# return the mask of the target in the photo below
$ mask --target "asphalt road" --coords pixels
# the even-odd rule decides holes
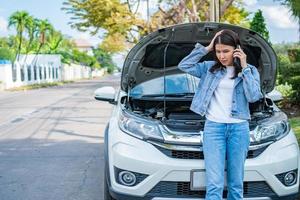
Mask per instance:
[[[104,143],[103,132],[111,113],[112,105],[108,103],[94,100],[93,93],[97,87],[112,85],[118,88],[119,80],[117,76],[107,76],[97,80],[87,80],[61,86],[43,89],[15,92],[0,92],[0,200],[96,200],[103,200],[103,179],[104,157],[103,153]]]

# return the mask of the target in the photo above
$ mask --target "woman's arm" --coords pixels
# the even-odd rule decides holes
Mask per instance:
[[[260,77],[256,67],[253,66],[247,63],[247,56],[241,48],[237,48],[234,50],[233,57],[239,58],[241,62],[242,72],[241,71],[241,76],[243,80],[243,85],[244,91],[247,101],[251,103],[257,101],[261,98],[263,97],[263,96],[260,89]]]
[[[207,63],[212,61],[206,61],[199,63],[198,63],[201,58],[206,55],[209,51],[208,49],[199,43],[197,43],[191,53],[181,60],[182,61],[178,64],[178,68],[183,71],[197,77],[201,78],[201,76],[206,72],[209,64]]]
[[[217,32],[214,36],[210,43],[207,47],[205,47],[199,43],[196,43],[195,47],[189,55],[187,56],[179,63],[178,68],[194,76],[201,78],[201,76],[207,72],[208,67],[212,66],[215,62],[213,61],[206,61],[199,63],[198,63],[200,59],[210,51],[213,49],[214,40],[221,34],[223,30]]]
[[[258,101],[259,99],[263,97],[260,87],[260,79],[259,74],[255,66],[250,66],[250,64],[247,64],[248,66],[244,68],[243,68],[242,72],[243,86],[245,93],[246,98],[250,103]]]

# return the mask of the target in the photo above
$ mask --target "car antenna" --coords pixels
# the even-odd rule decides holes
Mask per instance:
[[[174,35],[175,29],[174,26],[171,30],[171,34],[170,39],[169,39],[167,44],[165,48],[164,49],[164,71],[163,69],[164,73],[164,97],[163,99],[164,103],[164,107],[162,121],[165,121],[166,119],[166,74],[165,76],[166,68],[166,57],[167,49],[169,45],[171,40],[172,40],[172,39]]]

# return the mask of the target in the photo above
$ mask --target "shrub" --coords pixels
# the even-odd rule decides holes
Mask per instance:
[[[281,73],[278,77],[280,81],[278,82],[281,84],[286,82],[291,85],[294,92],[290,95],[292,101],[296,101],[294,102],[298,104],[300,103],[300,90],[299,92],[300,84],[300,62],[296,63],[292,63],[284,65],[281,69]]]
[[[288,64],[282,66],[280,74],[287,80],[294,76],[300,75],[300,62],[296,63],[292,63]]]
[[[98,62],[95,57],[89,55],[85,52],[82,52],[76,49],[74,49],[72,53],[73,57],[73,60],[79,64],[87,65],[88,66],[94,68],[100,68],[100,64]]]
[[[289,82],[291,84],[294,91],[293,95],[292,96],[294,101],[300,103],[300,89],[299,91],[300,85],[300,75],[292,77],[291,78]]]
[[[0,47],[0,60],[11,60],[9,61],[13,60],[14,56],[12,51],[8,48],[4,47]]]
[[[286,82],[284,83],[286,84],[281,84],[277,86],[276,85],[276,90],[277,90],[281,93],[284,98],[290,98],[293,93],[293,90],[292,85],[291,85]]]
[[[287,50],[289,58],[291,62],[300,62],[300,48],[292,48]]]

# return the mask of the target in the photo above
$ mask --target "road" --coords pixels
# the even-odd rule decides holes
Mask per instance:
[[[114,76],[107,76],[97,80],[87,80],[56,87],[34,90],[15,92],[0,92],[0,200],[67,200],[103,200],[103,171],[104,157],[103,153],[104,143],[103,132],[111,113],[112,105],[108,103],[94,100],[93,93],[97,87],[112,85],[118,88],[119,78]]]

